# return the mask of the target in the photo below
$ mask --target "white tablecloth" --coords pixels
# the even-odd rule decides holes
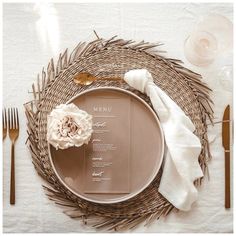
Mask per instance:
[[[166,4],[150,3],[118,3],[58,4],[46,5],[5,3],[3,9],[3,103],[5,107],[16,106],[20,111],[20,125],[21,129],[20,136],[16,144],[16,206],[10,206],[9,201],[10,159],[10,141],[6,139],[3,146],[3,222],[4,232],[94,232],[95,230],[87,226],[82,225],[80,221],[71,219],[63,213],[61,208],[47,199],[41,186],[43,182],[34,169],[31,160],[30,154],[25,144],[26,138],[26,119],[24,113],[23,104],[31,99],[30,88],[42,66],[46,66],[51,57],[55,57],[67,47],[71,50],[80,40],[90,40],[95,38],[92,31],[95,29],[100,36],[106,38],[116,35],[123,38],[153,42],[161,41],[166,44],[161,48],[168,51],[167,56],[184,60],[189,68],[202,74],[204,79],[213,90],[212,97],[215,103],[215,121],[221,119],[225,105],[232,102],[232,92],[223,88],[216,73],[220,65],[232,65],[232,55],[228,54],[223,57],[207,68],[197,68],[188,63],[184,57],[183,46],[184,40],[192,29],[198,17],[214,12],[222,14],[232,20],[233,16],[233,9],[232,4],[221,3],[213,4],[178,4],[170,3]],[[140,226],[132,232],[233,232],[233,210],[224,210],[224,155],[221,143],[221,125],[219,124],[209,128],[209,134],[212,140],[211,147],[213,158],[209,165],[210,181],[206,178],[203,184],[199,189],[199,199],[190,212],[173,212],[167,217],[155,222],[148,227]]]

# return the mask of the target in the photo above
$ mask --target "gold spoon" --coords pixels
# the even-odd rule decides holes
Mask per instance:
[[[82,72],[80,73],[75,76],[73,81],[77,84],[81,85],[85,85],[87,86],[91,84],[95,81],[100,80],[108,80],[121,81],[124,79],[116,77],[110,78],[99,78],[94,76],[89,73],[86,72]]]

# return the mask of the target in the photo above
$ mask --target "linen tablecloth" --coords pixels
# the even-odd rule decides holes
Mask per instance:
[[[32,94],[28,93],[37,75],[52,57],[56,58],[60,52],[67,48],[72,49],[79,41],[95,39],[93,29],[103,38],[109,38],[115,35],[125,39],[144,40],[151,42],[161,41],[166,44],[161,49],[168,51],[166,56],[183,60],[189,68],[203,75],[203,79],[213,89],[212,98],[214,102],[215,121],[221,120],[226,103],[232,104],[232,90],[224,88],[219,80],[218,69],[223,65],[232,65],[232,52],[220,57],[211,66],[204,68],[198,68],[188,63],[185,58],[183,47],[184,41],[200,17],[213,12],[221,14],[232,20],[233,16],[233,4],[221,3],[210,4],[202,3],[183,3],[179,4],[171,3],[166,4],[162,3],[70,3],[44,4],[24,3],[4,3],[3,8],[3,103],[5,107],[15,106],[19,108],[20,122],[20,135],[16,145],[15,155],[16,181],[16,205],[12,207],[9,203],[10,167],[10,140],[6,139],[3,146],[3,232],[10,232],[94,232],[95,230],[65,215],[62,209],[51,201],[47,199],[41,186],[43,182],[34,169],[29,152],[26,147],[25,142],[27,137],[26,126],[23,104],[32,98]],[[213,127],[209,126],[209,135],[211,142],[212,161],[209,163],[210,181],[206,178],[199,190],[199,199],[190,212],[173,212],[167,217],[159,220],[146,227],[142,224],[131,232],[209,232],[233,232],[233,208],[225,211],[224,204],[224,153],[221,142],[221,124],[217,124]]]

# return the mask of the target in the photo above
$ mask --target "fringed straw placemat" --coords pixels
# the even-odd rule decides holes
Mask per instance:
[[[154,44],[142,42],[138,43],[130,40],[117,39],[114,37],[108,40],[98,39],[89,43],[79,43],[69,56],[67,49],[62,55],[61,53],[56,64],[51,60],[48,65],[47,70],[43,69],[41,75],[39,75],[36,83],[32,87],[34,96],[33,100],[25,104],[26,115],[28,120],[28,144],[32,157],[34,166],[38,173],[47,182],[44,187],[49,198],[57,204],[65,207],[65,213],[74,218],[82,219],[85,224],[89,224],[97,229],[116,230],[123,230],[132,228],[144,221],[148,224],[162,216],[165,216],[173,210],[174,206],[165,199],[158,191],[160,180],[162,173],[162,168],[153,182],[142,192],[131,199],[124,202],[113,204],[100,204],[89,202],[78,197],[63,186],[57,178],[52,168],[49,160],[48,145],[46,140],[47,126],[47,116],[53,108],[58,105],[64,103],[82,91],[93,87],[114,86],[127,89],[137,94],[151,105],[149,100],[145,95],[133,90],[124,82],[120,82],[108,80],[99,80],[88,86],[78,86],[73,82],[73,78],[80,72],[87,72],[100,78],[123,77],[126,72],[132,69],[146,68],[152,75],[156,84],[170,96],[184,111],[189,116],[196,128],[195,132],[201,140],[202,150],[199,158],[199,162],[204,173],[207,174],[207,162],[211,158],[207,134],[207,119],[212,120],[213,112],[211,108],[209,94],[210,89],[201,80],[201,76],[185,68],[181,65],[181,61],[163,57],[158,49],[159,44]],[[196,185],[201,184],[201,179],[196,181]]]

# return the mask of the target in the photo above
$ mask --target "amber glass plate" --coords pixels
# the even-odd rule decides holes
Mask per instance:
[[[157,116],[148,104],[132,92],[117,88],[109,87],[102,87],[84,91],[67,103],[73,103],[82,109],[93,115],[93,127],[94,131],[91,139],[88,145],[84,145],[80,147],[69,148],[65,150],[57,150],[53,147],[49,145],[51,163],[56,174],[63,185],[76,195],[86,200],[98,203],[114,203],[124,201],[133,197],[142,191],[153,181],[159,170],[163,159],[164,147],[164,140],[162,131]]]

